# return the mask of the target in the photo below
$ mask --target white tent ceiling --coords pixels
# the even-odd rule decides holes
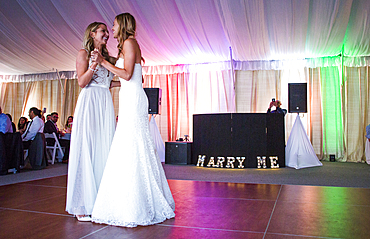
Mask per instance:
[[[74,71],[76,54],[80,48],[84,31],[88,24],[94,21],[104,21],[110,29],[115,16],[123,12],[129,12],[134,15],[137,21],[137,38],[141,46],[143,56],[146,60],[146,65],[167,65],[230,61],[230,46],[232,50],[234,60],[249,61],[313,58],[338,55],[344,50],[345,56],[370,56],[370,17],[370,5],[369,0],[167,0],[0,0],[0,75],[11,75],[34,74],[59,71]],[[111,37],[108,44],[108,49],[112,55],[116,55],[116,40]]]

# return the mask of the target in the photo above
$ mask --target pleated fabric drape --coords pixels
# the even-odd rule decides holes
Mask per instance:
[[[67,79],[62,81],[62,87],[59,80],[32,81],[16,83],[4,83],[0,82],[0,90],[1,94],[0,103],[4,112],[11,114],[14,122],[17,125],[19,118],[22,116],[28,117],[28,112],[31,107],[36,107],[42,110],[46,108],[45,116],[53,112],[58,112],[59,116],[59,120],[57,123],[59,128],[63,128],[69,115],[73,115],[78,96],[81,89],[80,88],[76,79]],[[63,93],[64,87],[66,92]]]
[[[329,155],[334,154],[339,161],[360,162],[365,162],[365,127],[370,123],[370,79],[368,66],[350,67],[339,67],[334,65],[310,68],[304,67],[286,68],[271,70],[236,70],[234,79],[230,69],[224,68],[210,70],[208,66],[204,66],[191,73],[187,72],[169,73],[172,71],[158,72],[144,75],[144,87],[162,89],[161,115],[155,115],[159,130],[164,141],[173,141],[188,134],[192,140],[192,123],[193,114],[218,113],[265,113],[272,98],[281,100],[283,108],[288,109],[288,83],[307,82],[308,88],[308,113],[300,114],[301,120],[316,153],[320,159],[329,160]],[[0,103],[4,112],[13,115],[13,120],[17,125],[19,117],[28,115],[28,111],[30,107],[46,108],[46,114],[56,111],[60,117],[57,125],[62,128],[69,115],[73,115],[80,89],[76,79],[65,79],[61,81],[55,80],[0,83]],[[285,117],[286,142],[288,140],[296,115],[288,113]],[[111,92],[116,114],[125,117],[125,112],[118,112],[119,88],[112,88]]]

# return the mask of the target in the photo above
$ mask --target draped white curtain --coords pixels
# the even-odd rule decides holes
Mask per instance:
[[[171,141],[188,134],[192,140],[192,114],[236,112],[237,113],[265,113],[272,97],[282,101],[282,108],[288,108],[288,84],[292,82],[308,82],[308,112],[299,115],[314,148],[320,159],[328,159],[330,154],[334,154],[338,160],[359,162],[364,161],[365,127],[370,122],[369,99],[370,80],[369,75],[369,67],[344,67],[345,77],[341,78],[341,66],[333,66],[313,68],[302,67],[298,65],[294,68],[278,70],[237,70],[234,83],[231,71],[226,69],[220,70],[212,69],[211,65],[202,65],[193,73],[159,74],[146,74],[144,87],[157,88],[162,88],[162,112],[156,119],[163,141]],[[29,107],[47,108],[47,113],[55,111],[60,113],[60,126],[62,126],[68,116],[72,115],[80,88],[76,80],[70,79],[65,82],[65,91],[63,95],[59,80],[0,83],[0,103],[4,112],[12,114],[15,123],[20,116],[27,116]],[[285,138],[288,140],[296,114],[288,113],[285,117]],[[118,87],[111,91],[117,116],[118,114]]]
[[[362,157],[363,145],[362,129],[369,119],[367,108],[368,104],[367,91],[369,82],[368,71],[370,64],[370,20],[368,16],[370,5],[367,0],[201,0],[66,0],[62,1],[54,0],[19,0],[15,1],[0,1],[0,103],[7,112],[13,112],[15,119],[27,113],[27,108],[32,105],[41,108],[46,104],[50,110],[63,112],[64,117],[72,114],[79,89],[76,84],[75,65],[76,55],[81,46],[84,29],[93,21],[104,21],[110,30],[115,15],[124,12],[131,12],[137,20],[137,38],[146,62],[143,71],[146,87],[160,87],[164,97],[161,114],[156,120],[164,140],[172,140],[192,132],[192,114],[204,113],[243,112],[265,112],[272,97],[277,98],[283,102],[283,107],[288,108],[287,84],[293,82],[307,82],[309,87],[309,112],[302,115],[302,121],[317,154],[323,159],[331,153],[344,160],[355,161]],[[295,115],[288,114],[285,118],[286,138],[288,138]],[[108,44],[109,53],[115,57],[117,43],[111,34]],[[113,89],[112,93],[116,111],[118,111],[118,89]],[[51,103],[44,97],[54,97]],[[73,100],[68,99],[69,94],[73,94]],[[361,106],[356,106],[356,102],[361,102]],[[42,81],[54,81],[49,84]],[[42,86],[49,87],[43,91]]]

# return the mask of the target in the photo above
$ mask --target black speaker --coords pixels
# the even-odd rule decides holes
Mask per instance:
[[[192,142],[165,142],[165,163],[168,164],[191,164],[191,154]]]
[[[307,83],[289,83],[288,86],[288,91],[289,103],[288,112],[291,113],[306,113],[307,111]]]
[[[330,162],[335,162],[335,155],[331,154],[330,156],[329,154]]]
[[[144,90],[147,96],[149,104],[148,113],[151,114],[161,114],[161,102],[162,90],[159,88],[144,88]]]

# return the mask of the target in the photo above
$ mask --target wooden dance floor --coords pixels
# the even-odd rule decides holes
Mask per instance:
[[[356,188],[280,185],[206,182],[197,181],[169,180],[169,184],[176,203],[176,217],[157,225],[133,228],[125,228],[78,221],[64,211],[66,194],[66,176],[59,176],[50,178],[2,186],[0,188],[0,238],[189,238],[193,239],[200,238],[295,238],[370,238],[370,189]]]

